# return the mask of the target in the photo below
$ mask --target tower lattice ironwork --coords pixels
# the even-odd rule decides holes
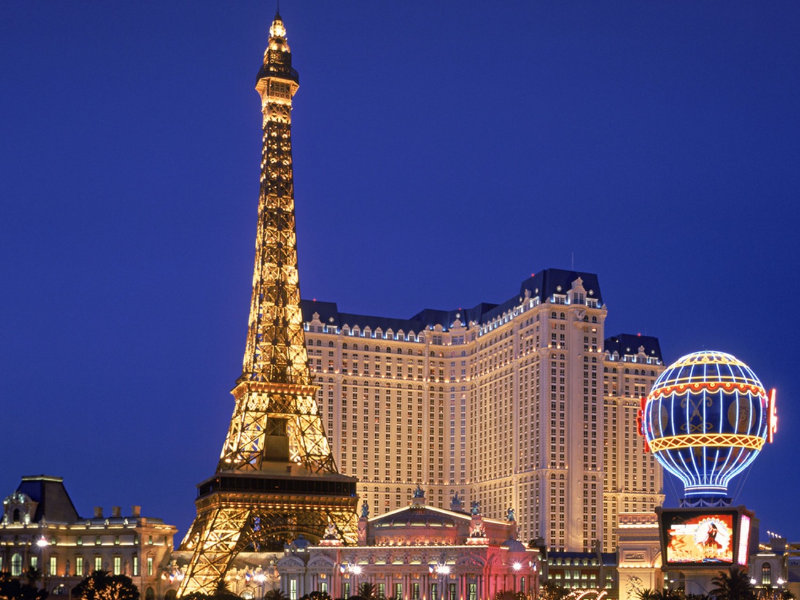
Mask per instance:
[[[357,542],[356,479],[338,474],[314,399],[318,388],[313,385],[308,366],[300,304],[294,201],[291,131],[292,98],[298,88],[298,75],[291,65],[291,55],[282,18],[276,14],[256,86],[262,100],[263,140],[257,236],[251,306],[243,371],[232,391],[236,404],[215,476],[198,485],[197,516],[179,549],[192,551],[192,558],[178,594],[194,592],[213,593],[237,554],[246,550],[267,550],[302,533],[313,542],[322,538],[331,523],[345,544]]]

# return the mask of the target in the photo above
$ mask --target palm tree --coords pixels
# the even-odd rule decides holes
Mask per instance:
[[[221,599],[219,600],[228,599],[234,599],[240,597],[232,591],[230,589],[227,583],[224,579],[220,579],[216,585],[214,593],[212,594],[212,598]]]
[[[656,600],[656,592],[655,592],[649,588],[645,588],[647,589],[640,590],[637,595],[639,600]]]
[[[287,595],[283,591],[279,589],[273,589],[265,593],[264,600],[289,600]]]
[[[653,592],[653,600],[685,600],[684,594],[682,590],[665,588],[665,589]]]
[[[756,596],[747,573],[740,569],[732,566],[727,573],[720,571],[718,576],[711,579],[715,587],[711,590],[710,594],[718,600],[755,600]]]

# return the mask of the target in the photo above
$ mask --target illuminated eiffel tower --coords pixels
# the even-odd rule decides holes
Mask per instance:
[[[179,548],[193,553],[178,595],[194,592],[213,593],[236,555],[241,552],[273,549],[300,534],[316,543],[331,523],[345,544],[356,543],[356,479],[338,474],[314,399],[318,388],[313,384],[309,373],[300,305],[294,201],[291,138],[291,100],[298,88],[298,74],[291,66],[291,55],[282,18],[276,13],[256,86],[262,100],[263,139],[257,237],[252,296],[243,372],[232,391],[236,404],[215,476],[198,485],[197,517]]]

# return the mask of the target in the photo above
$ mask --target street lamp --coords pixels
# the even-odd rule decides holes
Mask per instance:
[[[451,572],[450,566],[442,562],[436,562],[438,563],[429,565],[429,573],[437,576],[437,583],[436,594],[431,594],[431,600],[440,600],[445,598],[446,596],[444,580]]]
[[[40,559],[42,563],[40,570],[42,577],[42,583],[43,589],[47,589],[47,575],[49,571],[49,565],[45,565],[45,548],[50,545],[50,543],[43,534],[42,537],[36,541],[36,545],[39,549],[40,553]]]

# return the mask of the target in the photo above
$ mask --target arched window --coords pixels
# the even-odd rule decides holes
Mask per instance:
[[[155,593],[153,588],[151,587],[147,587],[145,593],[145,600],[155,600]]]
[[[765,563],[762,565],[761,584],[764,585],[771,585],[771,563]]]
[[[22,573],[22,557],[19,553],[12,554],[11,563],[11,573],[12,577],[19,577]]]
[[[175,600],[177,596],[177,591],[173,589],[169,589],[165,594],[164,600]]]
[[[16,509],[14,509],[13,516],[13,522],[16,523],[20,521],[20,512],[18,508]]]

